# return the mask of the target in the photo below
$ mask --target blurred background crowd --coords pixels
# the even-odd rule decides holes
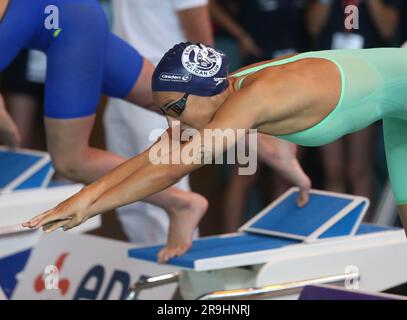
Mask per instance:
[[[113,31],[139,50],[143,55],[156,65],[163,53],[176,43],[186,40],[214,45],[229,55],[232,71],[246,65],[288,54],[313,50],[370,48],[375,47],[401,46],[407,39],[407,0],[111,0],[101,1],[111,22]],[[366,196],[373,202],[367,219],[372,218],[385,189],[387,178],[381,122],[362,131],[345,137],[336,142],[321,148],[300,148],[298,155],[315,188]],[[191,188],[207,197],[210,204],[209,211],[200,227],[200,233],[204,235],[235,231],[247,219],[287,189],[289,185],[267,167],[259,163],[259,168],[254,176],[239,176],[235,165],[208,166],[194,173],[190,179]],[[0,88],[6,99],[6,104],[21,131],[24,148],[46,149],[42,119],[43,87],[47,60],[43,54],[33,51],[23,51],[0,77]],[[152,129],[167,125],[162,117],[141,109],[127,106],[125,102],[101,98],[97,124],[90,142],[95,146],[107,148],[124,156],[130,157],[144,150],[151,142],[147,138]],[[112,214],[104,216],[104,224],[98,234],[145,244],[163,242],[167,225],[166,214],[144,204],[138,204],[119,209],[116,216]],[[351,5],[358,9],[358,21],[351,21],[358,29],[345,29],[344,22],[349,15],[344,8]],[[189,181],[184,181],[185,189]]]

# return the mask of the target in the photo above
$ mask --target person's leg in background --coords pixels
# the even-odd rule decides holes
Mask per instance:
[[[324,175],[324,189],[329,191],[338,192],[346,192],[346,181],[344,177],[344,171],[345,167],[344,160],[344,138],[334,142],[321,148],[321,153]]]
[[[121,163],[121,157],[90,147],[88,141],[94,122],[94,116],[101,95],[104,72],[106,50],[109,32],[106,20],[103,11],[91,2],[82,3],[74,2],[70,5],[60,6],[60,24],[63,28],[59,35],[51,41],[47,51],[47,68],[45,92],[45,105],[44,112],[47,137],[47,146],[57,172],[69,179],[87,184],[92,182],[114,167]]]
[[[353,194],[367,197],[372,200],[374,185],[374,177],[373,172],[375,164],[371,162],[374,157],[374,141],[376,127],[372,126],[362,131],[353,134],[321,148],[322,150],[322,159],[324,171],[325,184],[324,189],[330,191],[343,193],[348,192]]]
[[[23,50],[14,60],[4,72],[2,78],[4,94],[8,111],[15,122],[20,132],[21,138],[21,147],[33,149],[45,149],[45,143],[43,123],[40,115],[42,114],[43,92],[45,76],[45,56],[41,53]],[[38,57],[40,54],[42,61],[34,60],[33,57]]]
[[[34,138],[35,138],[35,131],[38,125],[37,120],[37,113],[39,109],[38,100],[34,97],[24,93],[12,93],[6,92],[5,97],[7,108],[11,116],[15,122],[20,132],[21,138],[21,143],[20,147],[25,148],[33,149],[37,149],[37,143]]]
[[[370,220],[370,213],[374,212],[373,208],[375,204],[374,201],[374,162],[371,160],[375,159],[374,154],[374,148],[375,144],[374,142],[376,135],[376,126],[371,126],[363,130],[353,134],[347,137],[348,141],[347,140],[348,151],[345,160],[347,180],[349,184],[351,193],[357,195],[366,197],[372,201],[369,212],[365,217],[366,222]]]

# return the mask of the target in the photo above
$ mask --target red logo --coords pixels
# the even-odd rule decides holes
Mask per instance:
[[[38,275],[34,283],[34,289],[38,294],[46,289],[44,277],[44,273],[43,273],[39,275]],[[69,289],[70,283],[68,279],[60,279],[58,285],[61,295],[65,295]],[[61,269],[62,270],[64,263],[65,260],[68,255],[68,253],[64,253],[59,256],[54,265],[60,273]]]

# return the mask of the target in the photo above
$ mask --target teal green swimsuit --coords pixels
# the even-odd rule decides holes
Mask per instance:
[[[239,77],[247,75],[268,67],[285,64],[307,58],[320,58],[330,60],[338,66],[342,79],[342,88],[340,101],[333,111],[323,120],[314,126],[302,131],[278,137],[292,142],[299,145],[310,146],[320,146],[331,142],[347,134],[358,131],[379,120],[383,120],[384,128],[386,151],[390,177],[396,199],[398,204],[407,204],[407,49],[393,48],[381,48],[379,49],[349,50],[339,50],[312,52],[297,55],[290,58],[268,63],[244,70],[233,75],[233,77]],[[240,87],[244,78],[238,83]]]

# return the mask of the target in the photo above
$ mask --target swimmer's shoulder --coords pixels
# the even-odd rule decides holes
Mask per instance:
[[[270,60],[266,60],[246,66],[237,70],[230,74],[230,76],[233,76],[241,72],[251,69],[256,68],[265,64],[270,64],[279,61],[291,58],[297,55],[298,54],[288,54],[290,55],[285,55],[275,59]]]

